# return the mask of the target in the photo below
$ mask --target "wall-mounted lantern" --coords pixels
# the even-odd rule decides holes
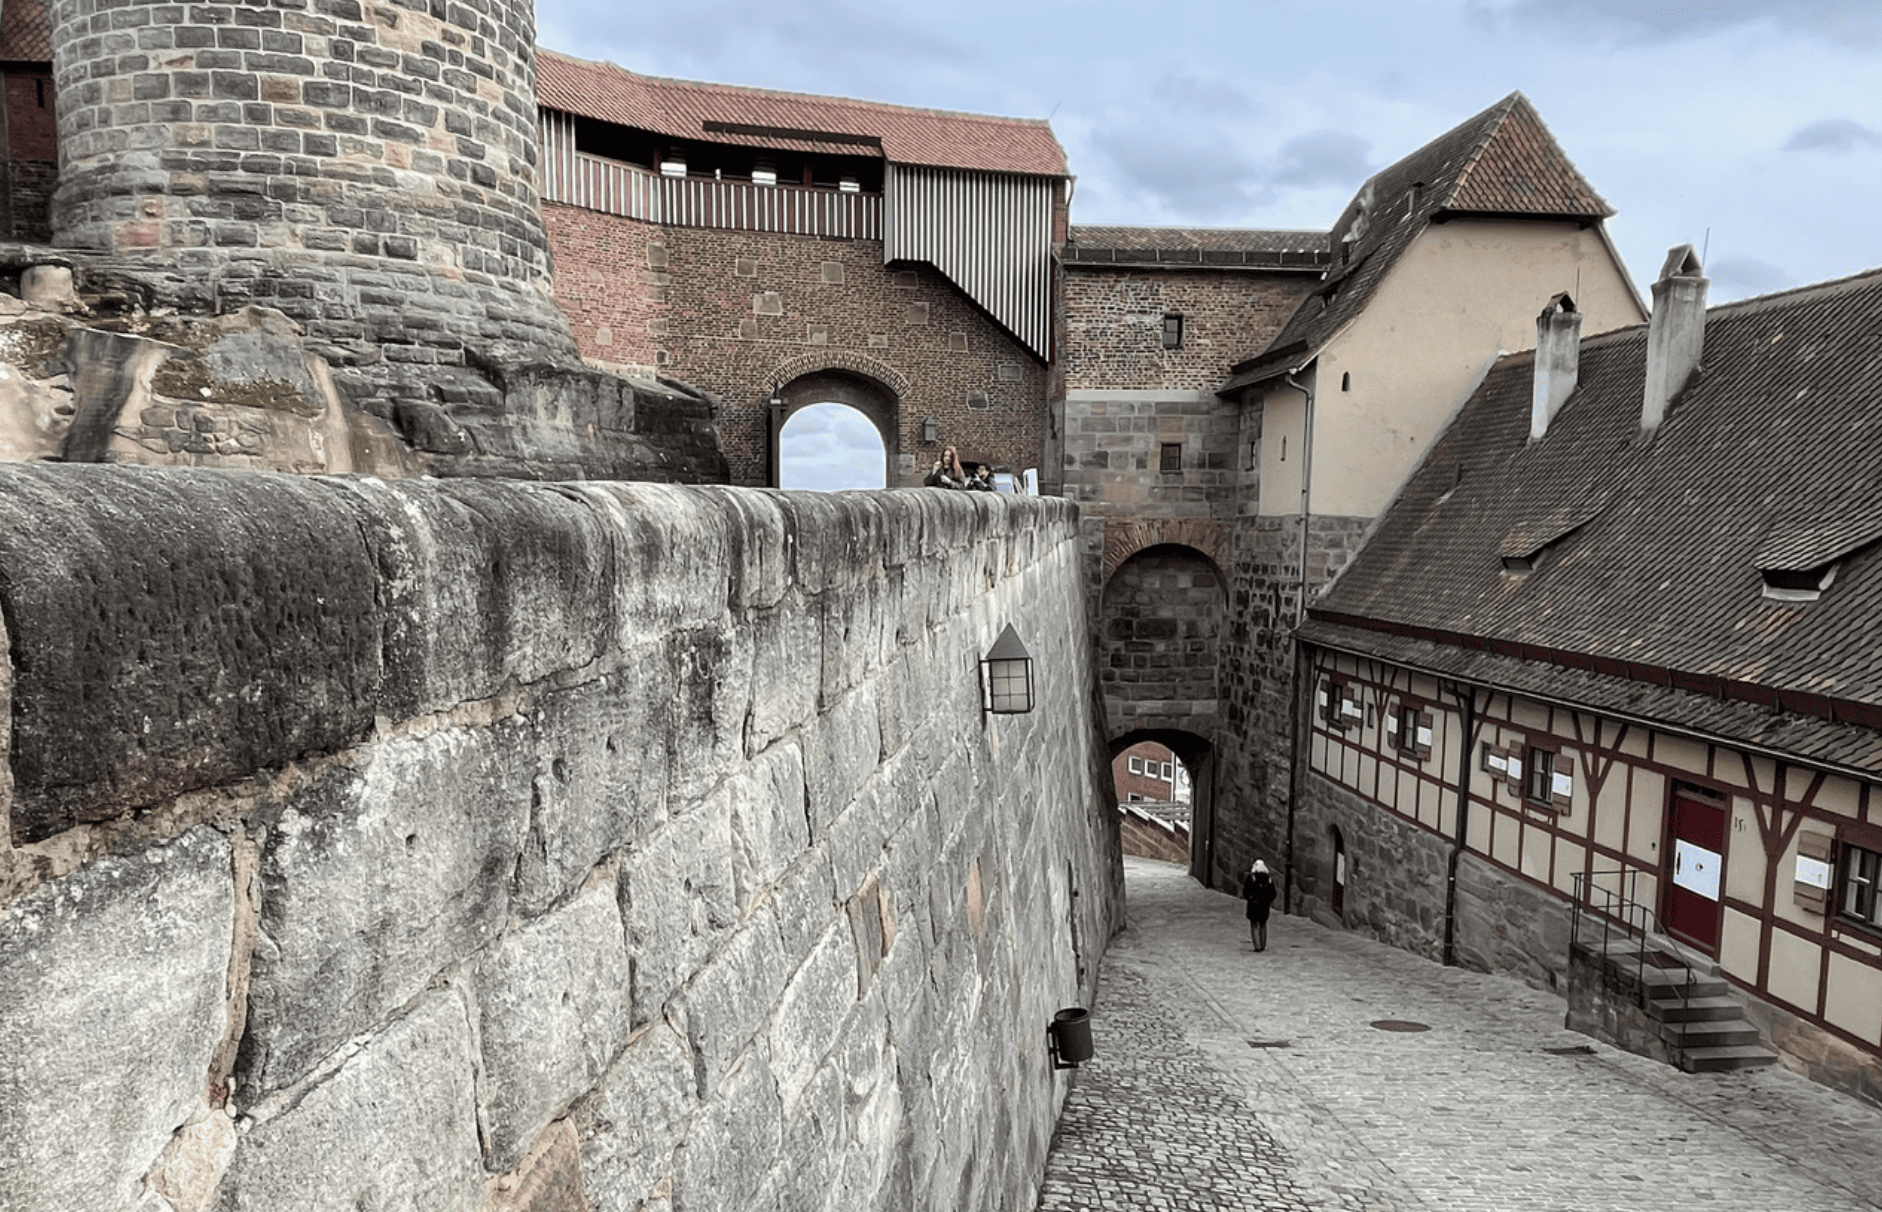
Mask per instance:
[[[980,664],[983,696],[983,713],[1018,714],[1032,712],[1034,705],[1034,693],[1031,658],[1011,624],[1008,624]]]
[[[1052,1022],[1048,1026],[1048,1046],[1054,1069],[1076,1069],[1080,1063],[1092,1059],[1093,1051],[1089,1011],[1082,1007],[1069,1007],[1057,1011]]]
[[[921,441],[925,444],[931,445],[937,442],[939,430],[938,420],[934,416],[929,416],[922,421],[921,434]]]

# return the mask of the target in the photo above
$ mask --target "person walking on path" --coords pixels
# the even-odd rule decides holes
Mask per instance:
[[[1244,879],[1241,894],[1247,905],[1247,917],[1250,924],[1251,941],[1256,952],[1265,951],[1269,914],[1277,892],[1265,862],[1257,859]]]

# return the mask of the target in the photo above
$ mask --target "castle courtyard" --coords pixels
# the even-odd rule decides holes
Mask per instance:
[[[1722,1074],[1687,1074],[1563,1029],[1563,1000],[1510,979],[1439,966],[1375,941],[1277,913],[1265,953],[1252,952],[1239,900],[1198,886],[1179,866],[1126,857],[1128,927],[1110,945],[1092,1018],[1095,1055],[1077,1074],[1050,1156],[1039,1209],[1248,1210],[1338,1209],[1354,1212],[1499,1212],[1557,1209],[1587,1212],[1740,1208],[1762,1212],[1861,1212],[1882,1207],[1882,1112],[1776,1067]]]

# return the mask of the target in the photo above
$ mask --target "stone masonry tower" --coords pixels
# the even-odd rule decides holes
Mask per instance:
[[[550,292],[548,245],[538,203],[534,15],[531,0],[258,0],[248,3],[165,3],[160,0],[53,0],[51,11],[63,163],[51,218],[56,245],[107,252],[184,307],[225,313],[250,302],[279,308],[328,341],[377,344],[394,363],[461,363],[464,347],[527,346],[538,352],[573,354],[575,344]]]

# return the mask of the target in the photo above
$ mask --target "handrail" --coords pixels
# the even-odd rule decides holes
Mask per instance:
[[[1604,960],[1611,960],[1609,946],[1615,927],[1624,932],[1623,937],[1640,940],[1635,952],[1634,981],[1642,999],[1643,1008],[1648,995],[1644,974],[1650,935],[1665,942],[1667,950],[1680,960],[1686,974],[1680,990],[1682,1003],[1690,1004],[1697,973],[1693,963],[1672,938],[1652,908],[1637,899],[1639,869],[1613,868],[1574,874],[1570,940],[1571,948],[1581,942],[1581,919],[1584,905],[1600,923],[1600,953]],[[1621,876],[1625,887],[1608,888],[1599,886],[1593,881],[1604,876]],[[1675,1046],[1677,1061],[1684,1050],[1683,1042]],[[1598,893],[1600,904],[1594,902]]]

